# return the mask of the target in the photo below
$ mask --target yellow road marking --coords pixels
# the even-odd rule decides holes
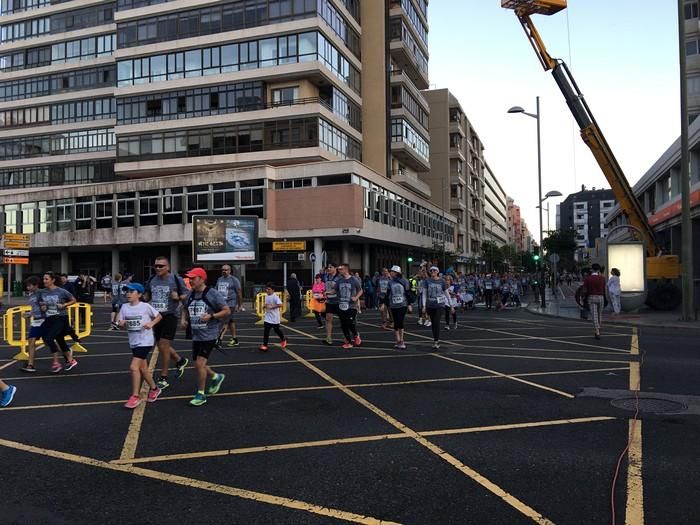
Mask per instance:
[[[0,366],[0,370],[2,370],[6,368],[8,368],[17,362],[18,361],[12,360]]]
[[[638,329],[634,326],[631,338],[630,353],[633,355],[639,355]]]
[[[345,386],[349,388],[361,388],[380,387],[458,381],[490,379],[500,379],[500,376],[491,374],[482,376],[467,376],[447,378],[437,378],[402,381],[350,384]],[[280,393],[327,390],[333,390],[338,387],[331,385],[322,385],[324,386],[297,387],[230,392],[221,392],[215,397],[220,398],[224,397]],[[124,400],[95,401],[23,406],[12,406],[2,409],[2,413],[7,413],[12,411],[59,408],[73,408],[77,407],[122,404]],[[608,368],[588,369],[581,370],[533,372],[513,374],[513,377],[550,376],[617,371],[627,371],[629,367],[612,367]],[[182,395],[178,396],[160,397],[158,402],[177,400],[190,399],[192,395]]]
[[[629,434],[630,444],[628,452],[627,485],[626,517],[625,521],[626,525],[644,525],[644,519],[643,488],[642,469],[642,420],[629,420]]]
[[[640,366],[638,362],[631,362],[629,365],[629,390],[634,391],[640,390],[641,379],[640,378]]]
[[[546,357],[544,356],[529,356],[505,354],[490,354],[454,351],[450,355],[462,355],[484,357],[506,358],[519,359],[543,360],[548,361],[585,362],[600,363],[623,364],[628,364],[630,361],[606,360],[600,360],[577,358]]]
[[[210,457],[217,457],[231,455],[237,455],[295,449],[361,443],[386,440],[405,439],[412,437],[405,433],[395,433],[391,434],[385,434],[291,443],[275,445],[269,445],[232,449],[226,449],[196,452],[135,458],[127,462],[132,464],[153,462],[172,461]],[[422,436],[440,436],[531,428],[607,421],[617,419],[613,417],[602,416],[593,417],[556,420],[475,427],[470,427],[417,432]],[[127,461],[119,460],[114,460],[109,463],[118,464],[123,464]]]
[[[127,465],[113,464],[87,457],[32,446],[16,442],[0,439],[0,446],[98,468],[125,473],[174,484],[273,505],[298,510],[342,520],[358,523],[376,525],[395,525],[395,523],[353,513],[321,506],[303,501],[268,494],[214,483]]]
[[[560,395],[571,399],[575,398],[575,396],[566,392],[529,381],[493,370],[466,362],[451,358],[441,354],[436,354],[433,356],[447,361],[454,362],[469,367],[499,376],[500,377],[511,380]]]
[[[312,339],[319,340],[320,338],[312,334],[307,333],[293,327],[286,325],[285,324],[285,329],[287,329],[293,332],[300,334]]]
[[[147,382],[143,382],[140,391],[141,403],[134,410],[120,456],[120,459],[127,459],[135,457],[139,437],[145,410],[148,403],[144,396],[148,394],[149,388]],[[157,361],[159,350],[155,347],[148,365],[148,373],[152,375],[153,370]]]
[[[330,383],[336,386],[344,393],[387,422],[432,452],[439,458],[445,461],[476,482],[503,500],[517,510],[537,523],[546,524],[551,524],[552,522],[530,507],[454,457],[416,432],[356,393],[292,351],[285,348],[285,352],[302,363]]]

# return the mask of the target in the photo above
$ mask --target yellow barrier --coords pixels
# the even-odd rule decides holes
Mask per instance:
[[[312,290],[307,290],[307,291],[305,295],[305,304],[307,311],[307,312],[304,316],[304,317],[309,318],[315,318],[315,316],[313,312],[311,307],[311,303],[313,296]]]
[[[260,319],[254,324],[259,325],[264,325],[265,303],[265,299],[268,293],[262,292],[256,295],[255,300],[255,308],[256,314]],[[282,316],[287,312],[288,302],[288,298],[286,292],[274,292],[282,300],[281,317],[281,323],[287,323],[288,321]]]
[[[26,315],[32,310],[28,304],[7,309],[3,316],[4,339],[8,345],[20,348],[20,352],[13,356],[13,359],[26,361],[29,357],[27,352],[28,346],[28,323],[31,317]],[[92,313],[91,306],[86,303],[76,303],[67,307],[67,313],[69,322],[74,329],[79,338],[87,337],[91,334],[92,322]],[[79,352],[84,353],[88,351],[82,345],[75,343],[72,347],[73,352]],[[67,340],[71,336],[66,336]],[[17,320],[17,326],[14,325]]]

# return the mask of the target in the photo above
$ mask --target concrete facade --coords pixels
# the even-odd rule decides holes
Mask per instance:
[[[607,237],[607,219],[616,204],[615,198],[611,189],[595,189],[587,190],[582,185],[582,191],[568,195],[557,207],[557,228],[561,230],[573,229],[575,233],[575,239],[578,247],[586,249],[594,247],[596,239]]]

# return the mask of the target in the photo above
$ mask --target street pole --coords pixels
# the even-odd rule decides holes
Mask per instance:
[[[680,74],[681,122],[681,172],[680,176],[681,196],[681,251],[682,273],[682,320],[690,322],[693,318],[693,285],[692,226],[690,206],[690,176],[688,146],[688,113],[686,69],[686,52],[685,33],[684,0],[678,0],[679,50]]]
[[[541,161],[541,141],[540,118],[540,97],[536,96],[536,101],[537,141],[538,167],[538,187],[539,209],[539,218],[540,258],[539,262],[540,266],[540,281],[541,303],[542,308],[546,308],[545,291],[545,270],[543,261],[544,259],[543,234],[542,200],[542,184]]]

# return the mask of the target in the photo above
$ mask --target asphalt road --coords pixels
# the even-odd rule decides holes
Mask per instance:
[[[1,524],[275,523],[316,524],[349,522],[427,524],[612,523],[611,496],[618,459],[629,443],[630,462],[621,460],[614,492],[616,523],[698,523],[694,500],[700,490],[700,415],[691,413],[700,397],[700,359],[697,354],[697,333],[606,325],[601,341],[594,340],[589,323],[540,317],[521,311],[460,313],[459,329],[444,333],[441,352],[432,353],[430,331],[408,317],[407,351],[393,350],[393,332],[379,328],[376,311],[359,315],[363,347],[341,350],[339,326],[335,326],[336,347],[324,346],[313,320],[305,319],[284,327],[290,342],[286,351],[274,345],[267,354],[257,351],[263,334],[250,313],[239,316],[240,347],[213,354],[211,366],[227,376],[220,393],[199,409],[187,406],[195,385],[191,368],[157,402],[133,411],[121,407],[129,394],[129,350],[124,332],[107,332],[107,309],[97,305],[93,333],[84,343],[90,352],[76,355],[80,365],[70,372],[51,375],[46,350],[40,350],[39,374],[26,376],[7,358],[15,352],[0,346],[0,377],[19,388],[12,406],[0,411]],[[644,396],[680,395],[689,409],[677,414],[661,413],[643,397],[640,413],[611,406],[611,400],[625,398],[636,404],[634,390],[640,384]],[[182,339],[173,345],[189,356],[189,342]]]

